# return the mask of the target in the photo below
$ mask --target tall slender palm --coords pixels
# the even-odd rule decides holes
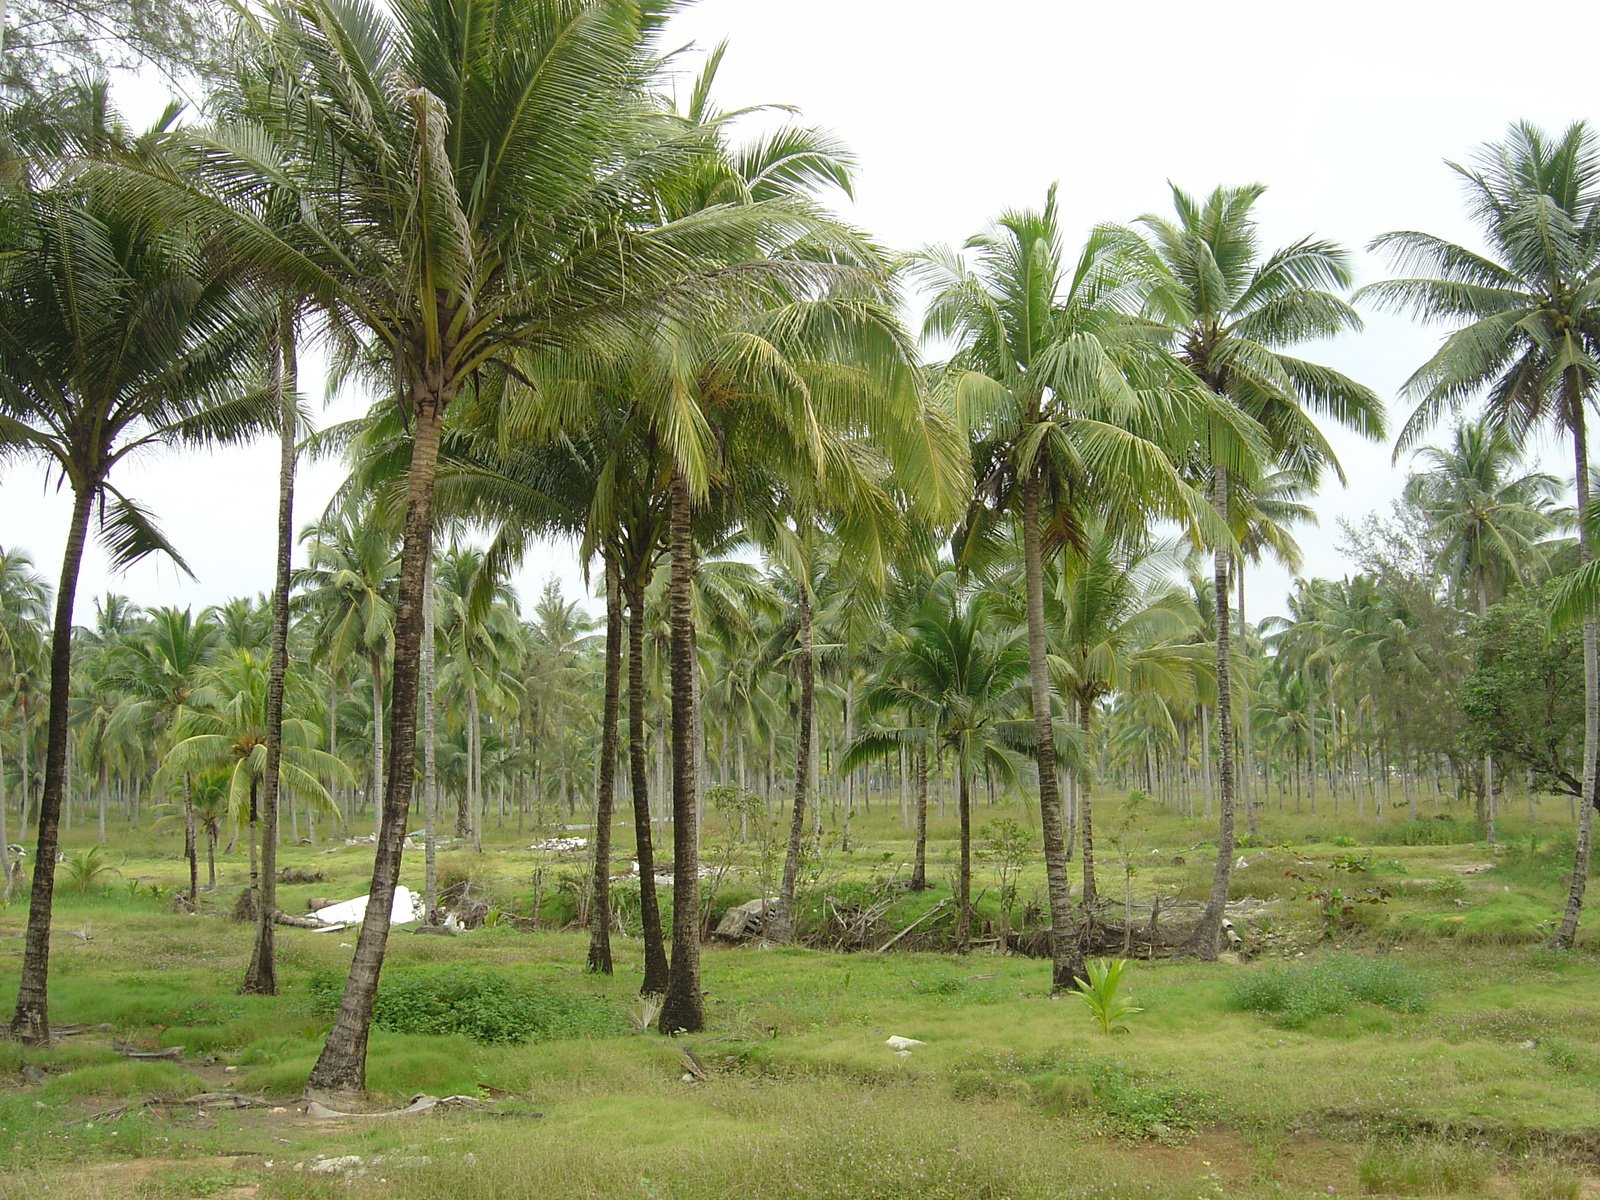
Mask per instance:
[[[846,772],[868,760],[898,753],[905,746],[932,742],[936,751],[950,752],[956,779],[959,817],[956,946],[965,950],[971,919],[972,782],[981,769],[1006,782],[1016,781],[1014,746],[1025,722],[1011,720],[1024,704],[1028,662],[1022,631],[998,615],[999,598],[989,592],[964,593],[952,571],[933,581],[923,606],[883,660],[881,677],[865,689],[859,702],[864,715],[872,716],[898,709],[910,715],[913,723],[903,729],[864,732],[846,751],[839,768]]]
[[[38,664],[46,655],[45,637],[50,607],[49,581],[33,569],[32,559],[22,551],[0,547],[0,695],[4,695],[17,735],[19,778],[21,785],[20,809],[25,819],[28,805],[28,713],[32,679],[38,674]],[[13,866],[5,820],[5,797],[0,794],[0,870],[4,875],[3,896],[9,900],[13,883]],[[4,764],[0,762],[0,792],[3,792]]]
[[[1309,237],[1263,255],[1253,210],[1265,186],[1216,189],[1202,200],[1173,187],[1174,216],[1143,215],[1144,314],[1164,330],[1182,360],[1210,392],[1237,407],[1266,430],[1277,462],[1311,476],[1337,459],[1310,414],[1332,418],[1373,439],[1383,435],[1383,406],[1374,392],[1331,368],[1285,354],[1282,348],[1360,328],[1359,316],[1332,289],[1349,287],[1348,253],[1334,243]],[[1201,920],[1184,948],[1207,960],[1216,956],[1233,857],[1235,784],[1231,682],[1230,590],[1232,549],[1220,541],[1214,544],[1213,570],[1217,615],[1216,651],[1219,847],[1211,890]],[[1214,508],[1225,530],[1230,526],[1230,472],[1211,444],[1200,448]]]
[[[980,493],[964,533],[960,559],[978,566],[992,535],[993,514],[1014,512],[1020,525],[1041,824],[1051,919],[1054,987],[1066,989],[1083,970],[1080,943],[1073,933],[1045,627],[1045,555],[1080,536],[1083,519],[1097,509],[1140,525],[1153,514],[1195,522],[1200,509],[1169,455],[1201,431],[1216,428],[1216,445],[1239,454],[1229,464],[1244,467],[1260,440],[1251,423],[1215,404],[1127,313],[1128,269],[1117,238],[1098,230],[1075,261],[1067,258],[1053,188],[1043,209],[1007,212],[987,231],[967,240],[975,261],[950,248],[933,248],[918,255],[913,269],[935,292],[928,311],[926,334],[954,339],[959,347],[941,376],[976,438],[975,457]]]
[[[92,514],[100,507],[102,540],[119,567],[157,550],[176,555],[145,511],[110,480],[118,463],[147,446],[243,437],[267,422],[259,390],[240,385],[244,355],[259,342],[261,322],[251,299],[203,248],[186,221],[155,221],[106,188],[88,181],[61,183],[18,199],[14,209],[20,245],[0,282],[0,457],[39,458],[61,473],[74,495],[54,615],[45,774],[24,960],[12,1032],[19,1038],[40,1043],[48,1038],[47,986],[53,878],[60,812],[66,779],[73,612],[79,568]],[[103,129],[105,142],[130,144],[121,128]]]
[[[1464,186],[1469,212],[1485,237],[1487,252],[1481,253],[1420,231],[1395,231],[1378,237],[1372,247],[1388,251],[1401,269],[1415,274],[1370,285],[1361,291],[1387,308],[1413,313],[1419,320],[1453,327],[1438,352],[1407,381],[1406,390],[1418,402],[1397,440],[1396,453],[1414,445],[1441,414],[1483,396],[1487,421],[1504,429],[1513,445],[1522,445],[1537,426],[1546,425],[1572,440],[1579,511],[1586,511],[1591,496],[1586,420],[1600,381],[1600,140],[1586,123],[1576,122],[1555,138],[1529,123],[1514,124],[1503,142],[1487,144],[1470,165],[1450,164]],[[1563,917],[1551,944],[1570,949],[1575,937],[1587,879],[1596,793],[1596,760],[1600,750],[1600,662],[1596,619],[1584,618],[1585,721],[1582,798],[1574,870]],[[1592,533],[1579,523],[1579,559],[1585,565],[1594,557]]]
[[[118,646],[108,672],[110,680],[133,699],[121,718],[130,721],[148,721],[159,729],[167,743],[182,720],[193,694],[221,639],[221,629],[203,613],[197,620],[188,609],[159,608],[152,611],[150,628]],[[189,776],[182,777],[186,853],[189,866],[191,904],[198,890],[197,833]]]

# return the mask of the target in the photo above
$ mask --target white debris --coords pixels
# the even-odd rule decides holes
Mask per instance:
[[[308,1164],[307,1169],[310,1173],[325,1174],[338,1174],[354,1170],[362,1165],[362,1158],[357,1155],[344,1155],[328,1158],[316,1157]]]
[[[326,925],[340,928],[359,923],[364,920],[370,896],[361,896],[356,898],[322,908],[309,914],[311,918]],[[421,919],[422,899],[418,894],[403,886],[396,886],[391,911],[391,924],[398,925],[413,923]]]
[[[1247,859],[1245,856],[1241,855],[1235,864],[1235,869],[1243,869],[1247,868],[1249,864]]]
[[[895,1051],[909,1051],[911,1047],[927,1045],[924,1041],[894,1035],[887,1038],[885,1044]]]
[[[580,837],[556,837],[542,840],[529,846],[529,850],[562,853],[584,851],[588,845],[588,839]]]

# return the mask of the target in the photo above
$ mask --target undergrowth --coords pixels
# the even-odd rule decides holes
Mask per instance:
[[[1405,1013],[1423,1010],[1431,987],[1426,976],[1397,959],[1337,955],[1304,966],[1263,968],[1243,974],[1231,984],[1225,1000],[1232,1009],[1272,1014],[1284,1027],[1300,1027],[1321,1016],[1343,1013],[1354,1002],[1368,1002]]]

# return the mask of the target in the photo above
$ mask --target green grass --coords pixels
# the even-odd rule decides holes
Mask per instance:
[[[1319,1017],[1343,1013],[1354,1003],[1365,1002],[1404,1013],[1420,1012],[1426,1005],[1430,985],[1426,975],[1394,957],[1375,958],[1345,954],[1332,956],[1304,966],[1258,968],[1239,976],[1228,986],[1227,1003],[1235,1009],[1271,1014],[1286,1028],[1302,1027]]]

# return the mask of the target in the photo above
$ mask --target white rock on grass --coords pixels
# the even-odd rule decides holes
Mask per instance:
[[[888,1037],[885,1044],[895,1051],[909,1051],[911,1047],[922,1046],[928,1044],[922,1041],[896,1035]]]

